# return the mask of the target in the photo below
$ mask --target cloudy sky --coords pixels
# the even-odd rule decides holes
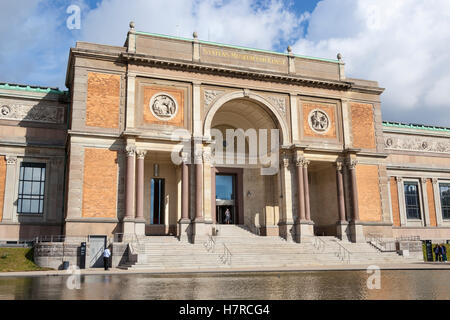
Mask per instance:
[[[118,45],[123,45],[130,20],[136,21],[136,30],[186,37],[191,37],[194,30],[198,32],[199,39],[285,52],[287,45],[291,45],[295,54],[335,59],[337,52],[343,53],[347,76],[378,81],[381,87],[386,88],[382,96],[383,120],[450,126],[450,0],[442,0],[257,0],[56,0],[52,1],[34,0],[1,1],[0,8],[0,82],[7,82],[59,87],[65,90],[64,81],[69,50],[79,40]],[[81,29],[68,30],[66,22],[70,15],[66,9],[71,5],[78,5],[81,10]]]

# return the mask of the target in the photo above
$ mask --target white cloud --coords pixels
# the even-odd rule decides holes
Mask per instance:
[[[380,86],[387,88],[382,97],[383,118],[391,120],[434,124],[450,126],[450,47],[450,0],[432,0],[428,1],[414,0],[393,1],[389,0],[322,0],[311,14],[307,34],[293,46],[295,53],[324,57],[335,58],[337,52],[342,52],[346,65],[346,73],[350,76],[379,81]]]
[[[256,0],[230,0],[226,1],[214,0],[154,0],[150,1],[138,0],[124,2],[119,0],[104,0],[97,8],[90,11],[83,20],[82,28],[83,32],[82,38],[87,41],[119,45],[124,43],[129,21],[135,21],[137,30],[191,38],[193,31],[197,31],[200,39],[255,47],[265,49],[273,49],[280,43],[287,41],[293,34],[299,23],[296,15],[285,8],[281,0],[273,0],[264,2],[262,6],[256,6]]]

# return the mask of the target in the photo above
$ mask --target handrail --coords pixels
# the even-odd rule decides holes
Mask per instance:
[[[316,249],[320,251],[323,251],[325,249],[325,245],[326,245],[325,241],[319,237],[315,236],[314,238],[314,242],[313,244]]]
[[[394,240],[394,242],[390,242],[384,241],[383,237],[377,234],[368,234],[368,237],[366,237],[366,241],[370,243],[374,247],[382,252],[392,252],[396,251],[396,244]]]
[[[219,257],[224,265],[225,264],[231,265],[231,260],[232,256],[231,252],[225,244],[223,244],[223,250],[224,248],[223,254],[219,256]]]
[[[339,250],[336,254],[336,255],[340,260],[344,262],[345,260],[349,265],[351,257],[351,252],[341,244],[339,242],[335,242],[339,245]]]
[[[215,247],[216,243],[214,239],[211,235],[208,235],[208,239],[204,242],[204,245],[207,251],[210,252],[210,251],[214,252]]]

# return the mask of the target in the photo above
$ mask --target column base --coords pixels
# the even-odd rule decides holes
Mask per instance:
[[[123,229],[123,234],[125,235],[134,234],[135,232],[135,220],[132,218],[124,218],[122,223]]]
[[[300,243],[306,240],[310,240],[314,235],[314,222],[306,220],[301,220],[295,224],[295,240]]]
[[[143,219],[138,219],[140,220],[135,220],[135,234],[138,236],[145,236],[145,227],[146,221]]]
[[[201,220],[197,220],[193,222],[192,221],[191,227],[192,225],[192,243],[201,243],[207,241],[208,237],[208,235],[211,235],[212,229],[212,225],[210,224],[205,224],[204,220],[202,218]]]
[[[349,241],[349,225],[348,221],[338,221],[336,224],[336,234],[339,239],[345,241]]]
[[[365,238],[363,232],[363,226],[357,221],[351,221],[349,225],[350,237],[351,241],[355,243],[360,243],[365,242]]]
[[[277,225],[279,225],[279,236],[283,238],[288,242],[295,242],[296,236],[296,232],[294,224],[292,221],[287,221],[289,222],[281,222]]]
[[[186,242],[192,242],[192,227],[191,220],[189,219],[180,219],[178,223],[179,227],[179,233],[178,235],[179,241]]]

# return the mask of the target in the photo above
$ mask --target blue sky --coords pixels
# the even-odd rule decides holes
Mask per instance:
[[[295,54],[307,55],[334,59],[339,51],[343,55],[348,76],[378,81],[386,90],[382,96],[383,119],[387,120],[450,126],[450,0],[404,0],[400,1],[380,0],[306,0],[302,1],[284,0],[72,0],[18,0],[3,2],[0,6],[0,82],[6,82],[58,87],[65,89],[64,83],[69,50],[77,40],[117,45],[123,45],[130,20],[135,20],[137,30],[187,37],[191,37],[193,30],[198,31],[200,39],[285,52],[287,45],[292,45]],[[71,31],[66,27],[67,7],[74,4],[81,8],[81,29]]]

